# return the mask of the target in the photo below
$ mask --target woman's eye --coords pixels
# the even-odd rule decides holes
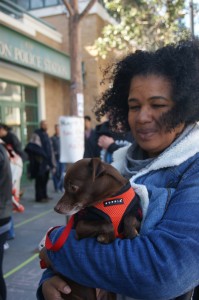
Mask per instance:
[[[137,111],[140,107],[137,105],[133,106],[129,106],[129,110],[132,111]]]
[[[163,108],[167,106],[166,104],[153,104],[152,107],[156,109],[157,108],[158,109],[159,108]]]

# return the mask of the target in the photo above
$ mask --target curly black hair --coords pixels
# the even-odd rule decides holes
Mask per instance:
[[[107,89],[97,101],[94,110],[98,120],[107,113],[111,116],[112,126],[116,128],[118,123],[122,124],[125,129],[129,130],[128,119],[128,97],[131,79],[138,75],[147,76],[151,74],[164,77],[171,83],[172,91],[172,100],[176,103],[173,109],[162,117],[162,122],[168,130],[174,128],[182,122],[186,124],[193,123],[199,120],[199,39],[195,38],[194,39],[188,38],[177,43],[165,46],[155,51],[144,51],[138,50],[135,52],[130,54],[118,62],[109,67],[105,70],[104,75],[108,78],[111,83],[111,87]],[[107,77],[110,72],[111,76]]]

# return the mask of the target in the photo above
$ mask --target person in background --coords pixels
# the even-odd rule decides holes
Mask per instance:
[[[84,116],[85,132],[85,139],[89,139],[91,136],[93,132],[92,126],[92,122],[90,121],[92,121],[90,116],[86,115]]]
[[[56,172],[54,172],[53,177],[53,181],[55,192],[63,192],[64,188],[63,186],[64,184],[64,174],[66,170],[66,164],[61,162],[60,161],[60,134],[59,125],[57,124],[55,124],[55,132],[53,136],[52,137],[51,136],[52,146],[54,153],[56,164]]]
[[[20,202],[20,183],[23,171],[23,162],[21,158],[13,149],[10,145],[6,145],[6,144],[0,137],[0,142],[4,147],[6,149],[10,164],[11,169],[12,181],[12,207],[14,212],[24,212],[25,208],[24,207]],[[10,229],[7,235],[7,240],[10,240],[15,238],[15,233],[13,216],[11,216],[11,224]],[[10,247],[7,241],[4,245],[4,250],[6,250]]]
[[[52,300],[61,298],[61,292],[70,294],[70,288],[63,279],[64,276],[84,285],[92,287],[98,287],[118,294],[118,299],[170,300],[177,299],[191,299],[193,290],[199,283],[199,196],[199,90],[198,86],[199,78],[199,39],[188,39],[168,45],[153,51],[137,51],[128,55],[118,62],[110,69],[112,76],[112,83],[102,96],[96,111],[97,116],[101,116],[108,112],[111,114],[112,124],[115,128],[119,122],[127,131],[130,127],[134,140],[133,144],[120,149],[114,153],[114,166],[129,180],[144,205],[143,218],[139,235],[133,239],[117,239],[112,243],[105,245],[98,243],[95,238],[86,238],[79,241],[75,238],[75,230],[71,230],[69,237],[63,246],[59,251],[52,251],[43,249],[42,254],[53,268],[48,268],[43,274],[37,295],[38,299]],[[64,227],[52,230],[50,237],[52,244],[59,237]]]
[[[133,140],[132,135],[130,131],[126,132],[122,132],[121,128],[117,128],[117,130],[113,131],[111,127],[109,119],[101,124],[96,125],[96,126],[89,138],[87,140],[85,144],[84,158],[94,157],[98,157],[103,161],[109,163],[113,162],[112,161],[113,153],[120,148],[131,144]]]
[[[132,135],[130,131],[124,133],[118,125],[116,126],[118,127],[114,132],[111,128],[111,122],[108,120],[101,124],[96,126],[97,144],[100,148],[100,156],[101,160],[108,163],[112,163],[113,159],[113,153],[120,148],[130,145],[133,141],[133,139]]]
[[[11,166],[12,178],[12,184],[13,198],[17,200],[14,202],[19,205],[13,205],[15,211],[22,212],[21,207],[24,210],[23,206],[19,204],[19,201],[22,194],[23,194],[21,190],[21,179],[23,171],[23,161],[27,160],[27,156],[25,152],[25,151],[22,150],[22,146],[20,141],[16,135],[12,130],[11,127],[10,127],[3,123],[0,123],[0,137],[1,139],[4,143],[6,147],[9,154]],[[9,232],[8,236],[8,240],[10,239],[14,239],[15,237],[14,226],[13,217],[12,219],[12,225]],[[8,247],[8,244],[6,244],[5,247]]]
[[[91,117],[87,115],[84,116],[85,132],[85,141],[84,139],[85,146],[84,153],[84,157],[95,157],[99,155],[97,154],[96,153],[97,149],[96,148],[96,139],[95,130],[92,128]]]
[[[47,132],[48,127],[45,119],[40,122],[40,128],[36,129],[31,138],[29,143],[26,145],[25,150],[29,156],[29,174],[30,178],[35,178],[35,201],[39,203],[46,202],[51,199],[47,193],[47,184],[48,184],[50,169],[53,173],[56,171],[56,167],[53,150],[52,148],[52,144]]]
[[[6,286],[5,281],[3,275],[3,266],[4,246],[5,244],[7,239],[7,235],[9,231],[11,226],[12,204],[12,178],[10,164],[7,151],[6,150],[3,144],[0,143],[0,299],[2,300],[6,300]]]
[[[0,123],[0,138],[4,141],[7,146],[11,146],[11,147],[22,159],[24,162],[27,158],[27,154],[22,150],[22,146],[20,141],[16,135],[12,130],[11,127],[7,126],[6,124]]]
[[[22,170],[23,168],[23,162],[27,160],[27,155],[23,149],[22,151],[22,146],[21,142],[16,135],[12,130],[11,127],[7,126],[6,124],[0,123],[0,137],[5,144],[10,156],[14,158],[14,156],[16,157],[15,161],[17,160],[21,167]],[[14,186],[16,193],[16,197],[19,199],[22,193],[20,189],[21,185],[21,181],[22,171],[20,176],[18,173],[18,176],[14,176],[15,178]],[[19,157],[16,156],[18,155]]]

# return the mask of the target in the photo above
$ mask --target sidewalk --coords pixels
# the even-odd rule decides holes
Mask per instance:
[[[54,212],[53,208],[62,195],[54,193],[53,189],[52,180],[50,180],[48,186],[49,196],[54,198],[47,203],[36,203],[34,200],[34,182],[30,182],[28,186],[24,187],[24,194],[21,201],[25,208],[24,213],[13,213],[16,238],[9,241],[9,249],[5,251],[3,269],[7,287],[7,300],[36,300],[36,296],[35,296],[37,288],[42,272],[39,264],[38,253],[36,252],[38,244],[50,226],[63,225],[66,223],[66,217],[55,212]]]

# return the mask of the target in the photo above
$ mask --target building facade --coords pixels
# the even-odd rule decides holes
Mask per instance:
[[[12,126],[24,146],[27,142],[31,134],[38,125],[40,120],[45,119],[49,122],[49,135],[53,134],[54,124],[58,122],[59,115],[60,116],[69,114],[70,101],[69,97],[70,79],[70,65],[68,29],[68,15],[64,5],[58,0],[30,0],[26,1],[22,0],[2,0],[0,4],[0,122]],[[89,114],[94,119],[91,109],[102,91],[100,83],[102,76],[102,70],[106,62],[96,56],[93,46],[94,42],[100,35],[102,28],[111,20],[101,4],[96,3],[87,16],[83,19],[81,35],[82,71],[84,86],[84,114]],[[80,2],[80,10],[83,9],[87,2]]]

